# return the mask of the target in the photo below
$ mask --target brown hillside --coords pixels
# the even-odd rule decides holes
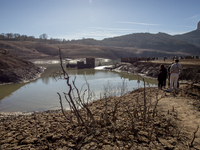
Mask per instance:
[[[34,59],[43,58],[49,59],[54,58],[58,58],[58,49],[62,47],[62,56],[68,58],[82,58],[87,57],[104,58],[115,59],[123,57],[141,57],[139,56],[146,57],[160,57],[174,55],[190,55],[188,51],[188,53],[176,52],[164,52],[160,50],[150,49],[145,49],[134,47],[113,47],[115,46],[110,47],[98,46],[75,44],[48,44],[35,42],[27,41],[1,41],[0,39],[0,48],[6,49],[12,54],[18,57],[25,59]]]
[[[24,60],[12,55],[6,50],[4,49],[0,49],[0,84],[5,83],[14,82],[22,82],[31,80],[38,77],[41,72],[42,74],[43,69],[40,69],[42,68],[36,66],[32,63],[28,61]]]

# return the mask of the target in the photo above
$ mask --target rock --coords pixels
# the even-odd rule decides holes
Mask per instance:
[[[35,138],[27,138],[23,140],[22,139],[21,144],[33,144],[34,143],[39,139]]]
[[[8,143],[9,143],[14,140],[12,137],[10,137],[6,138],[6,139],[1,141],[1,144]]]
[[[56,134],[58,135],[53,135],[52,140],[54,143],[57,139],[58,140],[63,136],[60,134]]]
[[[74,147],[76,145],[71,142],[67,142],[69,143],[67,145],[71,147]]]
[[[163,145],[168,149],[171,150],[169,149],[174,149],[174,146],[169,143],[168,140],[160,138],[158,138],[159,142]]]
[[[84,149],[97,149],[97,143],[92,142],[88,144],[87,144],[82,148]]]
[[[144,135],[142,136],[148,137],[148,132],[144,131],[142,131],[142,130],[137,133],[140,135]]]
[[[4,144],[0,143],[2,144],[0,148],[3,149],[8,149],[6,148],[10,146],[10,144]],[[2,141],[1,140],[1,142],[2,142]]]
[[[11,144],[18,144],[19,142],[19,140],[13,139],[15,140],[11,141]]]
[[[53,136],[53,135],[54,134],[50,133],[46,135],[46,139],[49,140],[51,140]]]
[[[102,133],[98,130],[96,130],[95,135],[98,136]]]
[[[109,150],[113,150],[113,147],[110,145],[103,145],[102,149]]]
[[[18,140],[22,140],[24,137],[21,135],[19,135],[15,138]]]
[[[148,143],[150,141],[144,136],[138,136],[138,140],[139,142]]]

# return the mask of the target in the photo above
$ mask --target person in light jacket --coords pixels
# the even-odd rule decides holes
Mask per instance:
[[[179,75],[182,71],[182,67],[179,63],[178,65],[179,60],[177,59],[176,59],[174,64],[171,66],[170,71],[170,86],[168,90],[166,91],[169,92],[172,90],[172,86],[174,85],[174,90],[177,90],[177,84],[179,76]]]

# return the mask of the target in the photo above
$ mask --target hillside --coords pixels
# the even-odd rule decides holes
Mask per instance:
[[[186,41],[194,44],[199,47],[200,47],[200,30],[195,30],[184,34],[178,35],[173,36],[178,39]]]
[[[176,55],[180,56],[189,55],[200,55],[200,39],[200,30],[196,30],[191,32],[181,35],[172,36],[164,33],[150,34],[152,33],[137,33],[121,36],[111,38],[107,38],[102,40],[86,39],[79,40],[63,41],[56,40],[54,41],[46,39],[47,40],[41,40],[37,39],[33,40],[21,41],[17,39],[0,39],[0,48],[8,50],[11,54],[24,59],[47,59],[58,58],[58,49],[61,48],[62,50],[62,56],[66,58],[76,58],[91,57],[102,58],[117,59],[123,57],[155,57],[172,56]]]
[[[24,60],[12,55],[3,49],[0,49],[0,84],[4,83],[8,83],[13,82],[13,83],[26,82],[30,80],[32,80],[38,77],[43,71],[43,69],[34,65],[34,64],[28,61]]]
[[[189,51],[194,54],[199,54],[200,52],[200,48],[196,47],[195,45],[190,43],[183,40],[180,40],[170,35],[163,33],[152,34],[148,33],[136,33],[128,35],[127,35],[111,38],[104,39],[102,42],[102,45],[109,46],[113,46],[132,47],[136,47],[146,49],[151,49],[160,50],[163,52],[181,52],[186,53]]]
[[[0,39],[0,48],[2,48],[6,49],[12,54],[18,57],[25,59],[51,59],[58,58],[58,52],[59,46],[62,50],[62,56],[66,58],[80,58],[89,57],[102,58],[117,59],[123,57],[136,57],[143,56],[147,57],[151,56],[153,57],[158,56],[173,55],[173,53],[165,54],[167,53],[156,50],[148,49],[144,49],[133,47],[120,47],[114,46],[110,47],[102,46],[97,45],[97,46],[90,45],[76,44],[50,44],[42,43],[27,41],[1,41]]]
[[[173,49],[165,49],[167,50],[161,49],[145,48],[135,47],[131,47],[125,46],[127,47],[113,46],[86,45],[78,44],[50,44],[42,43],[27,41],[1,41],[0,39],[0,48],[2,48],[6,49],[12,54],[15,56],[25,59],[57,59],[58,57],[58,51],[59,47],[62,48],[62,56],[65,58],[81,58],[90,57],[101,58],[118,59],[122,57],[157,57],[170,56],[177,55],[181,56],[186,55],[198,55],[197,51],[198,49],[195,51],[196,47],[192,47],[191,50],[186,50],[173,51]]]

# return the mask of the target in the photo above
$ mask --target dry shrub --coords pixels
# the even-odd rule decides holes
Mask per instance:
[[[69,76],[62,66],[62,60],[60,54],[61,70],[57,75],[65,80],[69,89],[68,93],[64,93],[65,99],[69,104],[71,113],[66,113],[62,105],[62,99],[59,93],[58,93],[61,105],[62,112],[65,119],[69,123],[63,131],[63,133],[69,134],[75,138],[73,144],[67,145],[64,146],[74,149],[99,149],[111,147],[125,148],[128,149],[136,147],[145,147],[152,148],[165,147],[168,149],[172,149],[177,146],[184,147],[184,144],[180,144],[181,138],[181,134],[176,122],[176,114],[174,109],[165,116],[161,115],[157,110],[158,101],[166,95],[164,94],[160,96],[158,89],[146,88],[144,83],[144,88],[133,91],[130,95],[126,95],[126,90],[124,84],[122,84],[120,97],[113,97],[117,92],[109,85],[104,87],[104,92],[102,95],[100,100],[88,103],[83,100],[85,90],[82,96],[76,85],[74,79],[70,84],[70,78]],[[146,90],[148,91],[149,95],[146,95]],[[173,142],[169,141],[173,138]],[[89,85],[87,84],[89,89]]]

